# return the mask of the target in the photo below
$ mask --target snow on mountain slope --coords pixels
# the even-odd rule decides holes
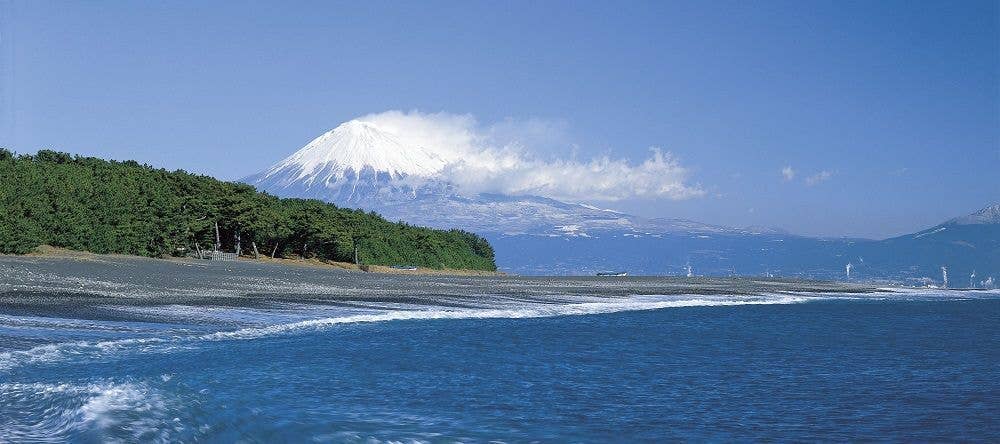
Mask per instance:
[[[980,232],[996,232],[1000,227],[996,227],[1000,224],[1000,204],[994,204],[969,214],[951,219],[933,227],[911,234],[904,235],[893,239],[903,239],[907,238],[931,240],[942,239],[948,239],[952,241],[966,237],[981,237]]]
[[[971,214],[952,219],[945,224],[967,225],[1000,224],[1000,204],[995,204],[983,208]]]
[[[599,232],[630,233],[640,235],[686,232],[711,233],[756,234],[745,230],[737,230],[679,219],[646,219],[585,204],[568,203],[537,196],[509,196],[497,194],[463,195],[454,185],[443,178],[444,169],[461,159],[448,159],[434,153],[447,151],[416,146],[403,142],[404,138],[368,122],[353,119],[318,137],[301,149],[264,171],[241,180],[270,193],[284,197],[316,198],[347,207],[376,211],[389,219],[438,228],[459,228],[479,232],[525,234],[550,236],[586,237]]]
[[[414,188],[439,175],[447,162],[441,157],[422,148],[405,144],[394,135],[368,122],[351,120],[316,138],[304,147],[265,171],[242,180],[279,195],[320,198],[338,203],[359,201],[371,196],[390,191],[396,193],[412,193]]]
[[[360,175],[363,170],[370,169],[378,173],[384,173],[394,179],[402,178],[407,176],[432,177],[440,173],[446,162],[439,157],[419,147],[407,146],[392,134],[381,130],[373,124],[353,119],[318,137],[301,149],[273,167],[267,172],[266,176],[275,175],[290,169],[298,173],[293,180],[315,183],[321,181],[326,184],[345,178],[349,179],[351,174]]]

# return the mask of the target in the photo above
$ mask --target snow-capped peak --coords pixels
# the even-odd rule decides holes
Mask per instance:
[[[953,219],[949,222],[954,224],[963,225],[996,224],[1000,224],[1000,204],[995,204],[986,207],[978,211],[971,214]]]
[[[311,184],[330,184],[348,180],[356,180],[364,173],[371,173],[377,176],[385,174],[392,179],[408,177],[429,178],[438,175],[445,166],[445,161],[438,156],[420,147],[405,144],[393,134],[378,127],[371,122],[351,120],[321,135],[290,156],[268,169],[263,178],[282,177],[288,182],[301,182]]]

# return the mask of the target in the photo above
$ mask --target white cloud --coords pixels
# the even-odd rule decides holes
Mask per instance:
[[[603,156],[585,160],[576,159],[576,148],[569,143],[565,124],[534,119],[521,121],[509,119],[487,126],[480,125],[473,116],[438,113],[389,111],[359,118],[394,134],[405,142],[420,146],[440,156],[449,163],[442,174],[466,193],[493,192],[507,194],[531,194],[572,201],[587,200],[612,201],[633,198],[661,198],[677,200],[703,196],[706,192],[699,186],[688,183],[690,173],[673,155],[658,148],[651,148],[649,157],[637,165],[626,159]]]
[[[785,181],[789,181],[793,180],[796,174],[795,170],[790,166],[785,166],[781,171],[781,173]]]
[[[829,171],[824,170],[806,178],[805,181],[806,185],[813,186],[825,181],[829,180],[833,175],[833,173]]]

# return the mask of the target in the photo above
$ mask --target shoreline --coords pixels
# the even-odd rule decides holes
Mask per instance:
[[[32,252],[25,254],[0,254],[0,266],[8,259],[36,259],[98,264],[129,263],[169,264],[210,268],[239,268],[248,270],[256,268],[274,268],[284,270],[314,270],[321,273],[347,273],[354,277],[372,276],[398,277],[403,278],[409,276],[422,281],[433,278],[480,278],[522,281],[526,282],[557,281],[584,283],[589,287],[600,288],[631,287],[628,283],[657,282],[673,285],[690,285],[704,289],[711,289],[711,294],[750,294],[758,291],[742,289],[745,285],[767,287],[771,291],[844,292],[866,292],[885,291],[889,289],[883,284],[875,283],[849,282],[791,277],[733,276],[729,277],[707,276],[686,277],[682,276],[639,275],[617,276],[571,275],[513,275],[498,271],[463,269],[436,269],[420,267],[416,270],[397,269],[384,265],[356,265],[352,263],[316,259],[286,258],[272,258],[262,255],[259,260],[243,256],[238,261],[214,261],[189,257],[153,257],[114,253],[96,253],[43,245]],[[718,284],[730,284],[723,290]],[[904,290],[911,287],[897,287]]]
[[[40,245],[35,251],[24,254],[10,254],[0,253],[0,261],[4,258],[37,258],[99,263],[113,261],[149,261],[193,265],[226,264],[257,265],[311,269],[322,271],[338,271],[356,273],[360,275],[392,275],[422,277],[463,277],[543,279],[583,279],[598,282],[619,282],[623,280],[640,280],[657,279],[692,283],[725,280],[736,282],[761,282],[799,284],[808,288],[819,287],[821,292],[830,287],[863,292],[917,289],[922,287],[893,286],[882,282],[850,282],[792,277],[733,276],[729,277],[709,276],[686,277],[682,276],[647,275],[609,276],[579,275],[520,275],[497,271],[466,269],[436,269],[418,266],[416,270],[400,269],[385,265],[356,265],[352,263],[317,259],[287,258],[272,258],[262,254],[259,260],[245,255],[235,262],[214,261],[189,257],[153,257],[114,253],[96,253],[46,245]],[[973,288],[953,288],[957,290],[976,290]]]
[[[100,255],[73,251],[49,250],[34,255],[0,256],[0,305],[14,311],[43,309],[58,312],[98,306],[115,301],[131,305],[256,306],[292,303],[348,305],[376,303],[395,303],[441,305],[456,307],[475,305],[485,300],[536,301],[548,303],[561,303],[579,297],[598,297],[609,301],[636,296],[682,295],[732,297],[836,293],[868,293],[884,291],[872,285],[789,279],[741,277],[657,277],[635,276],[609,278],[590,276],[529,276],[432,274],[412,272],[362,272],[319,262],[287,261],[242,261],[230,262],[189,259],[160,259],[120,255]]]
[[[415,270],[396,269],[385,265],[358,265],[347,262],[328,261],[319,259],[287,258],[272,258],[262,254],[258,260],[242,255],[237,262],[242,263],[270,264],[284,266],[304,267],[329,270],[340,270],[361,273],[394,274],[428,276],[507,276],[507,274],[499,271],[478,270],[470,269],[438,269],[419,267]],[[152,257],[113,253],[103,254],[69,249],[47,245],[42,245],[32,252],[23,255],[9,254],[0,254],[0,257],[31,257],[74,260],[99,262],[111,259],[138,259],[159,260],[180,263],[204,263],[212,261],[190,257]]]

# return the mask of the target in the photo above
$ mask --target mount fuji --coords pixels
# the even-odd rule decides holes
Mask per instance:
[[[637,233],[656,232],[747,233],[751,230],[737,230],[680,219],[647,219],[585,204],[569,203],[532,195],[512,196],[491,193],[463,194],[442,173],[458,159],[444,157],[424,147],[406,144],[397,136],[369,122],[351,120],[316,138],[298,151],[264,171],[247,177],[243,181],[278,196],[314,198],[344,206],[378,212],[388,219],[444,229],[459,228],[485,234],[585,237],[608,232]]]
[[[416,197],[417,191],[433,184],[447,163],[444,159],[422,148],[405,144],[392,134],[381,130],[371,123],[353,120],[319,136],[301,149],[265,171],[243,179],[243,181],[280,195],[315,198],[350,207],[363,207],[367,204],[410,200]]]
[[[1000,206],[992,206],[921,232],[885,240],[803,237],[772,229],[726,227],[673,218],[645,218],[585,204],[565,202],[541,196],[486,193],[467,194],[448,179],[448,170],[463,160],[447,151],[406,142],[406,138],[366,121],[352,120],[324,133],[299,150],[265,170],[241,180],[277,196],[321,199],[341,206],[378,212],[388,219],[441,229],[461,228],[485,236],[495,248],[498,266],[505,271],[523,274],[589,274],[599,271],[624,269],[635,274],[792,276],[810,278],[845,278],[845,264],[852,263],[853,277],[925,283],[934,281],[943,266],[951,266],[953,276],[969,273],[981,276],[1000,275]]]

